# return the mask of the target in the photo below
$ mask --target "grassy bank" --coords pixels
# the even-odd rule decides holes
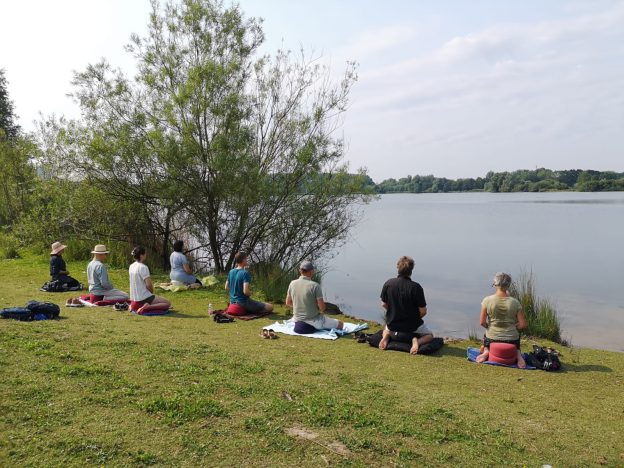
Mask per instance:
[[[288,316],[282,307],[271,319],[218,325],[205,315],[208,301],[223,307],[226,299],[220,288],[169,294],[177,312],[165,317],[140,317],[107,309],[63,309],[60,321],[24,323],[0,320],[0,466],[73,466],[96,465],[121,466],[212,466],[237,465],[270,466],[455,465],[580,466],[595,465],[620,466],[624,464],[623,423],[624,354],[586,349],[573,351],[563,349],[564,373],[510,370],[468,363],[464,358],[468,342],[449,344],[439,356],[424,357],[376,350],[347,338],[334,342],[282,336],[277,341],[258,338],[260,326]],[[29,258],[0,261],[0,307],[21,304],[32,298],[63,302],[70,294],[44,294],[36,291],[47,278],[47,264]],[[113,270],[111,276],[117,286],[127,290],[127,271]],[[84,263],[69,263],[69,270],[83,280]]]

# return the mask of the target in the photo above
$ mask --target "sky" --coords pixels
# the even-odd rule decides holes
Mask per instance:
[[[310,51],[331,66],[333,75],[339,76],[348,60],[358,62],[358,77],[341,131],[347,143],[346,158],[353,170],[364,166],[375,181],[418,174],[432,174],[451,178],[484,176],[488,171],[546,168],[561,169],[575,168],[624,171],[624,0],[549,1],[471,0],[376,0],[240,0],[240,7],[250,16],[262,18],[266,39],[262,51],[269,54],[280,48]],[[150,10],[149,0],[1,0],[0,15],[0,68],[4,68],[9,82],[9,92],[23,128],[30,131],[42,114],[79,118],[79,110],[70,97],[72,75],[103,57],[132,75],[134,61],[124,49],[131,33],[144,34]]]

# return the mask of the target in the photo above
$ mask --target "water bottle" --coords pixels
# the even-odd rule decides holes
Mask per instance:
[[[214,311],[212,302],[211,304],[210,302],[208,305],[208,313],[209,315],[213,315]]]

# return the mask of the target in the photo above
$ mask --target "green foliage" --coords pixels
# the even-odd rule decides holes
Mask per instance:
[[[251,272],[253,276],[253,281],[254,289],[262,292],[266,300],[272,303],[283,304],[290,282],[297,277],[296,271],[292,269],[288,270],[283,269],[280,265],[272,264],[268,264],[264,262],[260,262],[252,264]]]
[[[560,321],[557,311],[552,302],[547,299],[538,297],[535,290],[535,281],[533,273],[523,273],[513,282],[509,292],[511,296],[517,298],[520,302],[526,318],[527,323],[527,327],[523,332],[529,336],[547,339],[557,343],[562,343]]]
[[[34,167],[31,163],[31,159],[36,151],[36,147],[30,140],[20,137],[12,139],[6,139],[2,137],[2,129],[0,129],[0,166],[2,170],[2,184],[0,184],[0,226],[12,226],[24,212],[28,211],[32,203],[32,194],[37,184],[37,179]]]
[[[9,234],[5,234],[0,232],[0,259],[14,259],[20,257],[19,250],[20,246],[18,241],[13,235]]]
[[[37,190],[32,197],[32,208],[22,216],[14,228],[15,235],[19,238],[23,246],[27,246],[47,257],[51,243],[59,240],[68,246],[65,254],[66,259],[87,260],[94,245],[105,243],[111,252],[107,260],[111,264],[125,268],[131,261],[130,246],[149,238],[149,227],[141,211],[128,202],[122,202],[112,199],[103,189],[84,180],[52,179],[38,180]],[[162,266],[157,256],[147,256],[151,265]]]
[[[17,118],[14,113],[13,104],[8,95],[8,84],[6,78],[4,69],[0,69],[0,142],[5,138],[11,140],[17,138],[20,132],[20,128],[16,123]]]
[[[379,193],[394,193],[398,192],[417,193],[458,192],[476,191],[499,192],[539,192],[569,190],[584,191],[624,191],[624,173],[618,173],[610,171],[604,172],[589,170],[565,170],[557,171],[541,168],[534,170],[521,170],[500,173],[488,172],[485,177],[452,180],[444,178],[437,178],[432,175],[424,176],[409,176],[398,180],[388,179],[376,185],[375,190]]]
[[[103,61],[74,76],[75,96],[85,116],[84,122],[47,123],[44,154],[54,168],[64,169],[65,177],[85,178],[89,184],[106,191],[114,202],[133,204],[149,225],[153,249],[158,246],[164,260],[174,237],[191,238],[218,272],[231,268],[234,254],[244,248],[260,260],[285,266],[312,254],[320,255],[344,241],[357,218],[353,202],[365,201],[366,173],[349,174],[343,161],[344,143],[337,135],[341,115],[346,111],[350,89],[356,79],[354,64],[349,64],[341,82],[331,82],[329,70],[304,57],[281,51],[273,57],[261,57],[258,50],[264,38],[259,20],[246,18],[238,6],[225,7],[221,1],[188,0],[160,5],[154,1],[147,37],[134,36],[128,49],[137,60],[138,75],[131,80]]]

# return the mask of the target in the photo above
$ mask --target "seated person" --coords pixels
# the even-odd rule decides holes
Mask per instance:
[[[149,268],[144,262],[147,256],[145,247],[137,246],[132,250],[132,255],[135,261],[129,268],[131,310],[138,313],[142,313],[157,310],[161,311],[164,309],[168,309],[171,305],[167,299],[153,294],[153,285],[151,280]]]
[[[273,305],[269,303],[265,303],[257,301],[251,299],[251,291],[250,287],[251,281],[251,275],[246,268],[248,265],[248,255],[244,252],[238,252],[234,258],[236,266],[229,273],[225,284],[225,288],[229,293],[231,304],[237,304],[243,308],[249,313],[257,313],[263,311],[271,312],[273,309]]]
[[[295,321],[295,331],[297,331],[297,323],[304,322],[310,326],[317,330],[328,329],[343,329],[344,325],[343,321],[328,317],[324,313],[326,308],[321,287],[318,283],[312,280],[315,268],[313,264],[307,260],[300,264],[300,277],[289,284],[285,304],[293,309],[293,318]]]
[[[496,288],[496,293],[483,299],[480,316],[480,325],[486,329],[483,342],[484,350],[475,360],[480,363],[488,361],[490,344],[496,342],[516,345],[517,350],[517,366],[525,369],[526,364],[520,350],[520,341],[519,330],[526,327],[526,320],[519,301],[508,294],[508,290],[512,282],[511,276],[506,273],[496,273],[492,287]]]
[[[107,269],[104,263],[106,256],[109,252],[104,245],[96,245],[94,249],[91,253],[94,254],[94,259],[87,265],[87,273],[90,296],[90,302],[119,300],[126,301],[129,297],[127,293],[114,288],[109,279]]]
[[[174,241],[173,248],[174,252],[170,256],[170,263],[171,267],[170,280],[190,285],[198,284],[197,288],[203,284],[192,274],[189,260],[183,252],[184,243],[180,240]]]
[[[382,306],[386,311],[386,326],[383,332],[383,337],[379,345],[380,350],[385,350],[392,338],[393,332],[401,332],[411,334],[412,347],[409,352],[414,355],[418,353],[419,346],[432,341],[433,335],[423,322],[423,317],[428,313],[423,288],[416,282],[412,281],[411,277],[414,266],[414,260],[410,257],[404,256],[397,262],[398,276],[387,281],[383,286],[381,293]]]
[[[81,284],[75,279],[70,276],[66,266],[66,264],[62,256],[66,246],[58,242],[54,242],[51,247],[50,271],[51,279],[54,281],[58,281],[68,288],[80,288]]]

